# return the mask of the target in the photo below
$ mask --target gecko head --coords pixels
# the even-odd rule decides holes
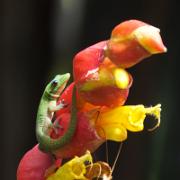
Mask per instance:
[[[50,98],[54,99],[58,98],[65,87],[70,77],[70,74],[68,73],[61,75],[56,75],[54,79],[48,84],[45,91]]]

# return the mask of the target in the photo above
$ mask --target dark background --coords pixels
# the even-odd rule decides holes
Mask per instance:
[[[35,133],[34,133],[36,113],[40,97],[46,83],[57,73],[72,72],[72,59],[75,53],[88,46],[105,39],[108,39],[111,31],[114,26],[125,20],[132,19],[139,19],[160,28],[163,40],[168,49],[168,53],[151,57],[137,65],[129,69],[132,74],[134,81],[127,104],[135,104],[154,105],[158,103],[162,103],[162,122],[160,128],[153,132],[129,133],[128,140],[124,143],[122,151],[113,175],[115,180],[179,180],[180,174],[180,156],[179,131],[180,125],[178,108],[179,96],[178,62],[180,57],[179,40],[180,42],[180,25],[178,17],[180,10],[175,0],[152,0],[146,1],[140,0],[132,1],[128,0],[124,1],[118,0],[105,1],[89,0],[42,0],[0,0],[1,29],[0,52],[0,87],[1,141],[1,172],[0,179],[9,180],[15,179],[16,169],[18,164],[24,153],[36,144]],[[109,150],[111,165],[118,147],[117,143],[110,143]],[[97,157],[101,160],[104,156],[104,147],[103,145],[97,153]]]

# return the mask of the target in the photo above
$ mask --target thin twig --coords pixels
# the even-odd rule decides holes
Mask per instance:
[[[115,167],[120,154],[122,149],[123,143],[121,141],[119,148],[114,162],[112,168],[112,174],[113,172]]]
[[[109,151],[108,146],[108,142],[107,139],[105,145],[106,143],[106,161],[109,165]]]

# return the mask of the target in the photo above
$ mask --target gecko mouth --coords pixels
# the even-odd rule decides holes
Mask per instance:
[[[60,87],[57,91],[56,93],[50,93],[51,98],[56,99],[58,99],[66,86],[66,85],[68,81],[67,79]]]

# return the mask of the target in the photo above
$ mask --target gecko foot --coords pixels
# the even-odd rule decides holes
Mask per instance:
[[[68,107],[69,104],[64,102],[66,101],[63,99],[61,100],[59,106],[61,103],[61,107],[64,108]]]

